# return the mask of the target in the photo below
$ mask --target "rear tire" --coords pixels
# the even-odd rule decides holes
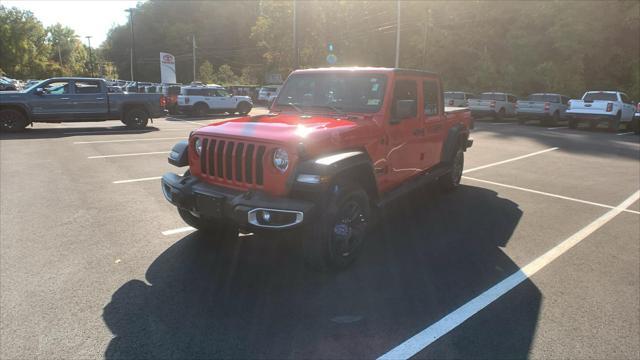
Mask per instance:
[[[350,183],[338,183],[330,187],[326,207],[317,213],[318,217],[316,221],[308,226],[303,245],[305,263],[312,269],[322,271],[343,269],[352,263],[359,253],[365,240],[369,222],[370,212],[369,197],[363,188]]]
[[[554,112],[551,118],[547,120],[547,125],[552,126],[554,127],[558,125],[560,118],[559,112],[557,111],[555,112]]]
[[[198,116],[205,116],[207,115],[209,111],[209,107],[205,104],[203,103],[199,103],[195,105],[194,106],[192,112],[193,115]]]
[[[496,115],[495,118],[498,121],[503,121],[506,115],[506,112],[504,108],[501,108]]]
[[[5,109],[0,111],[0,132],[19,132],[24,130],[28,124],[27,118],[19,111],[12,109]]]
[[[464,152],[462,148],[458,147],[453,159],[451,166],[451,170],[446,174],[442,176],[438,179],[438,184],[440,188],[443,192],[450,192],[454,190],[459,187],[461,179],[464,166]]]
[[[636,118],[631,120],[631,130],[632,131],[636,134],[640,134],[640,118]]]
[[[577,129],[578,125],[578,121],[575,119],[570,118],[568,121],[568,127],[571,129]]]
[[[614,133],[618,131],[620,123],[621,115],[620,111],[619,113],[618,111],[615,118],[608,121],[608,131]]]
[[[142,129],[146,127],[148,123],[149,117],[148,113],[144,108],[136,107],[126,111],[123,119],[123,123],[130,129]]]

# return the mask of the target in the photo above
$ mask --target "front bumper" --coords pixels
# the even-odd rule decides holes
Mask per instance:
[[[201,218],[210,218],[231,220],[243,228],[250,229],[285,229],[299,226],[311,218],[314,208],[314,203],[303,200],[272,197],[262,192],[256,191],[250,191],[244,192],[213,185],[204,182],[194,176],[182,176],[172,173],[167,173],[163,175],[161,183],[163,194],[168,201],[177,207],[187,210]],[[265,213],[269,214],[271,222],[265,221]]]

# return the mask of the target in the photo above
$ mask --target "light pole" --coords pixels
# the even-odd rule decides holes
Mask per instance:
[[[125,12],[129,12],[130,21],[131,35],[130,37],[131,41],[130,57],[131,67],[130,66],[131,72],[131,80],[134,81],[134,78],[135,58],[134,33],[133,14],[136,9],[134,8],[130,8],[125,10]]]
[[[395,68],[399,68],[400,43],[400,37],[401,27],[400,23],[401,19],[400,10],[401,9],[400,4],[400,0],[396,0],[397,9],[396,32],[396,43],[395,64]]]
[[[88,41],[89,53],[89,63],[90,67],[91,77],[94,77],[94,72],[92,56],[92,50],[90,40],[93,37],[91,36],[85,36],[85,39],[86,37]]]

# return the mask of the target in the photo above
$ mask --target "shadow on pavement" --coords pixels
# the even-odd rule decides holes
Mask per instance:
[[[75,127],[53,128],[31,128],[29,127],[23,131],[18,133],[0,133],[0,140],[13,140],[36,139],[61,138],[77,136],[112,135],[143,134],[161,131],[161,129],[151,125],[143,129],[136,130],[130,129],[123,125],[124,126],[98,127]],[[185,132],[187,132],[188,128],[185,128]]]
[[[276,239],[254,236],[241,237],[233,244],[223,245],[206,238],[198,231],[176,242],[152,263],[146,273],[147,284],[140,280],[130,280],[115,291],[103,312],[103,320],[114,335],[105,353],[106,358],[370,358],[381,355],[519,269],[500,249],[507,244],[522,215],[517,204],[485,188],[463,186],[453,194],[440,195],[432,188],[417,192],[411,201],[394,203],[382,213],[380,223],[374,227],[363,254],[353,266],[343,272],[322,274],[306,270],[301,259],[300,238]],[[485,310],[470,320],[475,327],[454,337],[447,335],[434,345],[433,356],[441,358],[493,357],[526,358],[535,330],[542,296],[534,284],[528,281],[519,285],[495,311]],[[477,326],[475,319],[482,314],[484,321]]]

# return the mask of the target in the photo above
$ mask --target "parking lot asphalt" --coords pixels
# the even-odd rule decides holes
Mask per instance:
[[[467,153],[462,187],[450,194],[440,194],[432,186],[387,206],[372,231],[363,254],[353,266],[342,272],[321,274],[304,269],[298,236],[281,239],[242,234],[235,243],[220,244],[187,227],[161,193],[158,177],[168,171],[185,171],[168,165],[165,157],[172,145],[200,126],[221,118],[173,118],[157,119],[146,131],[126,131],[120,122],[39,124],[20,134],[2,134],[0,142],[0,359],[48,358],[376,358],[394,350],[420,358],[564,358],[623,359],[640,358],[640,204],[636,198],[640,185],[640,138],[636,135],[478,121],[472,135],[476,143]],[[527,273],[521,280],[481,307],[470,311],[491,289],[500,288],[511,275]],[[564,245],[558,256],[544,262],[548,251]],[[443,318],[453,325],[449,331],[438,330]]]

